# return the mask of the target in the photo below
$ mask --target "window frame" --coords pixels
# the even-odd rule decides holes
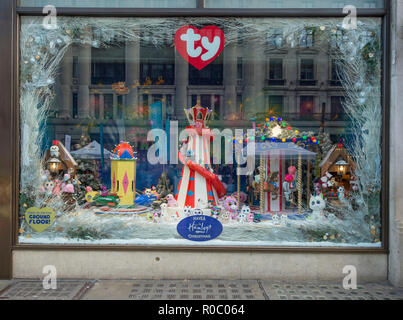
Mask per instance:
[[[389,119],[390,99],[390,74],[389,70],[390,62],[389,56],[390,50],[390,0],[385,0],[385,9],[357,9],[358,17],[382,17],[383,66],[382,71],[382,103],[383,107],[382,122],[382,180],[381,203],[382,227],[382,244],[381,248],[327,247],[315,247],[243,246],[187,246],[157,245],[153,246],[135,245],[97,245],[25,244],[18,244],[18,211],[19,169],[20,157],[18,145],[19,137],[19,83],[18,79],[19,61],[18,55],[19,51],[19,18],[24,15],[43,16],[42,8],[17,7],[17,1],[11,0],[3,0],[0,5],[0,9],[5,9],[10,13],[5,22],[12,27],[5,30],[8,36],[0,39],[1,44],[13,44],[6,49],[8,57],[11,57],[13,70],[11,78],[6,74],[0,74],[0,82],[11,95],[8,108],[4,108],[0,113],[12,119],[10,124],[1,128],[2,136],[12,134],[11,151],[6,157],[8,161],[5,169],[12,173],[11,177],[12,183],[9,201],[10,207],[10,217],[9,222],[10,238],[0,245],[0,256],[9,251],[23,249],[46,250],[136,250],[213,251],[234,252],[238,251],[289,252],[297,253],[306,252],[316,253],[320,252],[341,253],[387,253],[389,246],[388,236],[389,202],[389,123],[385,119]],[[165,8],[139,8],[58,8],[58,16],[117,17],[249,17],[285,17],[313,17],[318,18],[345,17],[341,9],[211,9],[203,8],[204,0],[197,0],[197,8],[193,9]],[[10,147],[10,142],[0,142],[0,147]]]

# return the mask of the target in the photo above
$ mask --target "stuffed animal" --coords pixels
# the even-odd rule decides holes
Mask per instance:
[[[247,199],[247,194],[243,192],[240,192],[239,197],[239,201],[241,204],[244,203]],[[231,195],[235,198],[238,199],[238,194],[239,193],[235,192]]]
[[[223,205],[225,213],[226,212],[228,212],[229,216],[229,220],[236,219],[237,219],[237,213],[238,203],[235,197],[231,196],[226,196],[224,199]]]
[[[168,203],[168,207],[177,207],[177,202],[172,194],[168,194],[166,198]]]
[[[323,194],[321,194],[318,196],[311,195],[311,197],[309,203],[310,208],[312,211],[312,216],[319,216],[323,215],[323,210],[325,209],[326,205],[326,203],[324,199],[323,198]]]
[[[285,198],[285,199],[287,202],[291,202],[292,200],[292,194],[296,189],[296,185],[294,181],[294,176],[291,174],[287,174],[284,179],[285,180],[283,183],[283,187]],[[291,166],[289,169],[289,173],[290,171],[290,170]],[[293,171],[292,169],[291,172]]]
[[[221,211],[221,208],[219,207],[212,207],[211,210],[211,217],[218,219],[220,215]]]
[[[273,224],[278,225],[280,222],[280,215],[274,214],[273,214],[272,218]]]
[[[189,206],[185,206],[183,210],[184,215],[187,217],[192,215],[192,208]]]
[[[59,158],[60,154],[59,149],[59,147],[55,145],[54,145],[50,147],[50,157],[55,158]]]
[[[199,198],[197,201],[196,206],[198,208],[202,209],[206,209],[208,206],[208,204],[204,202],[203,201],[203,200]]]
[[[271,172],[269,175],[267,186],[267,187],[265,191],[270,192],[272,195],[272,200],[277,200],[279,195],[279,186],[277,185],[279,174],[279,172]]]
[[[45,183],[45,191],[46,195],[50,196],[50,194],[51,196],[54,188],[54,182],[52,181],[48,181],[46,182]]]
[[[53,187],[52,193],[53,195],[60,196],[61,194],[62,185],[62,181],[60,180],[55,180],[54,185],[54,189]]]
[[[344,186],[340,186],[338,189],[337,195],[340,201],[344,201],[345,199],[345,190]]]
[[[251,212],[250,207],[245,205],[241,208],[240,214],[239,212],[238,216],[238,220],[240,223],[244,223],[248,221],[249,216]]]
[[[193,210],[192,208],[192,215],[203,215],[203,213],[202,209],[198,208],[194,208]]]

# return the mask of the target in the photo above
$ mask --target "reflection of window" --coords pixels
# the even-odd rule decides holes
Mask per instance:
[[[104,97],[104,115],[105,119],[112,119],[113,117],[113,95],[111,94],[105,94]]]
[[[345,115],[343,105],[345,98],[344,96],[332,96],[331,99],[331,119],[334,120],[343,120]]]
[[[269,114],[275,113],[276,114],[281,115],[283,112],[283,96],[276,96],[272,95],[274,96],[269,96]]]
[[[301,68],[300,79],[303,80],[313,80],[314,78],[314,60],[312,59],[301,59]]]
[[[342,61],[334,59],[332,59],[331,66],[331,79],[330,84],[333,86],[341,86],[341,77],[343,73],[343,67],[344,69],[343,63]]]
[[[278,80],[283,79],[283,59],[279,58],[273,58],[271,59],[270,60],[270,64],[269,79],[274,80]]]
[[[242,57],[237,57],[237,78],[238,80],[242,80],[243,78],[243,64]]]
[[[202,69],[200,71],[193,66],[189,65],[189,85],[223,85],[223,70],[222,55],[218,56],[213,62]]]
[[[73,118],[77,118],[78,116],[78,95],[77,93],[73,93],[72,106],[72,108]]]
[[[140,81],[142,85],[146,83],[156,85],[174,85],[174,64],[164,63],[142,62],[140,65]],[[151,81],[151,83],[147,82]]]
[[[283,43],[283,30],[281,29],[271,29],[269,32],[269,46],[272,47],[281,47]]]
[[[78,78],[78,56],[73,56],[73,78]]]
[[[201,106],[210,108],[211,106],[211,95],[201,95],[201,103],[200,101]]]
[[[125,81],[125,46],[123,45],[105,49],[92,48],[91,58],[92,62],[91,75],[91,80],[92,84],[96,84],[100,83],[105,84],[111,84],[120,81]]]
[[[339,43],[341,43],[343,35],[343,30],[337,29],[333,29],[331,35],[330,43],[333,48],[337,48],[339,47]]]
[[[302,116],[313,115],[314,109],[314,97],[312,96],[301,96],[300,99],[300,115]]]
[[[312,47],[313,45],[313,29],[309,28],[307,28],[302,30],[300,40],[300,46],[303,47]]]

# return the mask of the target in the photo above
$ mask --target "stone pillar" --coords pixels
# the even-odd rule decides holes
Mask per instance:
[[[73,66],[72,47],[70,46],[67,50],[64,57],[62,61],[61,82],[61,86],[62,98],[60,112],[59,117],[65,119],[72,118],[72,93],[71,89],[73,72]]]
[[[95,96],[94,94],[90,94],[90,110],[89,115],[90,113],[90,118],[95,118]]]
[[[287,96],[288,94],[288,99],[287,112],[293,114],[299,112],[299,105],[297,105],[297,93],[296,89],[297,83],[299,77],[298,72],[298,57],[296,53],[296,49],[292,48],[288,50],[288,52],[283,61],[284,74],[284,78],[286,82],[286,86],[288,89]]]
[[[113,120],[117,120],[118,118],[118,99],[116,94],[113,94]]]
[[[89,45],[85,45],[81,44],[79,48],[78,65],[78,76],[79,80],[78,99],[78,118],[89,118],[90,104],[90,100],[89,87],[91,80],[91,48]]]
[[[188,62],[182,58],[179,53],[175,49],[175,82],[176,86],[175,109],[175,114],[178,119],[185,119],[184,109],[191,106],[187,104],[187,95],[188,77],[189,69]]]
[[[224,118],[227,119],[231,115],[237,112],[236,103],[236,96],[237,74],[237,66],[236,45],[232,43],[224,47],[223,68],[224,96]]]
[[[133,112],[138,112],[138,88],[134,83],[139,83],[140,79],[140,45],[139,40],[134,40],[136,41],[126,42],[126,85],[130,91],[126,98],[126,108],[129,114],[133,114]]]
[[[255,45],[253,40],[246,40],[243,49],[244,76],[244,88],[243,101],[242,101],[245,112],[245,119],[248,120],[252,117],[254,117],[258,111],[255,107],[254,99],[256,94],[255,87],[255,61],[256,57],[255,52]]]
[[[266,76],[266,55],[264,51],[264,47],[261,45],[260,40],[255,40],[252,47],[254,52],[254,60],[252,61],[254,64],[254,75],[255,89],[254,104],[257,111],[262,114],[265,114],[264,119],[268,110],[268,105],[265,105],[264,84]]]
[[[389,280],[394,286],[403,287],[403,196],[403,183],[401,178],[403,175],[403,168],[401,165],[401,159],[403,156],[403,145],[400,138],[403,134],[403,126],[400,125],[403,121],[403,114],[401,111],[403,107],[403,102],[400,96],[402,91],[403,77],[403,59],[401,53],[403,50],[403,31],[401,26],[403,25],[403,0],[392,1],[391,20],[392,27],[391,32],[391,57],[384,57],[391,60],[391,84],[390,119],[385,119],[390,121],[390,131],[389,135],[390,139],[390,157],[389,176],[390,174],[389,191],[389,269],[388,276]]]
[[[101,94],[99,96],[99,119],[103,120],[104,118],[104,96],[105,95]]]

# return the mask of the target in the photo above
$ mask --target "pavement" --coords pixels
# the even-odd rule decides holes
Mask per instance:
[[[0,300],[403,300],[403,288],[396,288],[386,282],[358,284],[356,289],[344,289],[342,283],[318,281],[304,282],[253,280],[81,280],[57,280],[55,289],[44,289],[42,280],[34,279],[15,279],[11,280],[0,280]]]

